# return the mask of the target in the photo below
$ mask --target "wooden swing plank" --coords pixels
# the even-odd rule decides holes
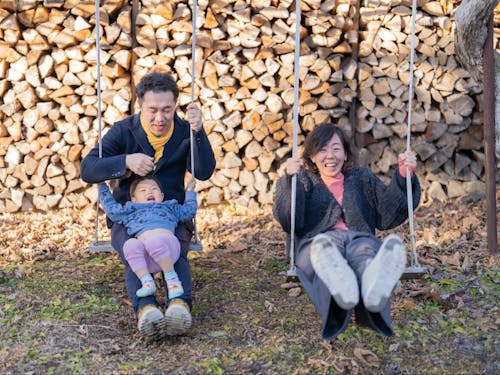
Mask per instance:
[[[112,243],[108,240],[99,240],[91,242],[87,249],[88,251],[93,252],[110,252],[114,251],[114,249],[111,244]]]
[[[420,265],[414,265],[407,267],[401,277],[402,280],[416,279],[421,278],[427,273],[427,269],[424,267]]]
[[[87,249],[87,251],[92,252],[111,252],[115,251],[111,244],[112,243],[108,240],[97,240],[99,241],[94,241],[90,243]],[[200,252],[203,251],[203,247],[201,243],[202,242],[196,241],[198,242],[191,242],[189,250],[190,251]]]

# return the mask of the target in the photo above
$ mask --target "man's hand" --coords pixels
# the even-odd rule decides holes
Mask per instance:
[[[127,169],[140,176],[145,176],[153,170],[154,166],[153,157],[140,153],[136,153],[134,154],[130,154],[126,156],[126,165]]]
[[[197,132],[203,128],[202,117],[201,111],[199,110],[198,106],[194,103],[190,103],[187,107],[186,116],[187,114],[187,119],[190,125],[192,130],[195,132]]]

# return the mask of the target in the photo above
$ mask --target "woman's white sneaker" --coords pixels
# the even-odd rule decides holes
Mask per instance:
[[[383,309],[390,297],[393,290],[405,269],[406,263],[406,253],[404,245],[402,241],[397,235],[391,234],[383,242],[377,254],[366,268],[362,276],[361,289],[363,302],[367,310],[371,312],[379,312]]]
[[[314,271],[327,287],[335,301],[342,309],[349,310],[356,306],[359,301],[359,288],[356,276],[344,257],[342,255],[335,244],[327,235],[319,234],[314,239],[311,245],[310,258]]]

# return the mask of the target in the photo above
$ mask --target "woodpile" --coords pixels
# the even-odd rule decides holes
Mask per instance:
[[[0,4],[0,213],[34,209],[45,211],[65,207],[95,209],[96,189],[79,179],[80,160],[98,141],[97,63],[95,5],[93,0],[2,0]],[[217,157],[217,169],[210,181],[197,183],[202,204],[217,204],[227,201],[238,207],[252,209],[272,202],[275,181],[281,173],[282,162],[291,155],[295,16],[293,0],[198,0],[195,96],[202,107],[205,125]],[[411,1],[302,0],[300,79],[300,144],[307,132],[323,121],[334,121],[355,137],[365,163],[382,176],[387,176],[396,163],[396,155],[405,148],[409,93],[409,62],[411,26]],[[418,10],[416,23],[415,92],[413,99],[412,145],[422,161],[419,171],[428,199],[444,199],[483,189],[483,158],[481,88],[456,62],[454,55],[452,14],[456,1],[426,1]],[[179,105],[183,108],[191,101],[191,3],[179,0],[104,0],[100,12],[101,58],[101,106],[103,135],[112,124],[135,110],[133,85],[154,66],[161,66],[174,75],[181,90]]]
[[[95,198],[84,182],[79,179],[80,158],[96,144],[98,137],[96,81],[97,71],[95,8],[94,1],[68,0],[17,0],[1,2],[0,17],[0,141],[0,182],[2,190],[0,201],[0,210],[9,212],[32,209],[47,210],[66,207],[84,208]],[[130,9],[125,0],[106,0],[100,12],[102,43],[101,61],[102,69],[102,120],[104,126],[110,125],[129,111],[131,97],[130,80],[131,42],[131,28]]]
[[[472,191],[485,189],[480,179],[484,173],[484,163],[481,96],[481,89],[468,72],[461,69],[454,55],[452,11],[457,2],[429,1],[418,9],[415,28],[415,37],[414,93],[412,111],[412,144],[424,166],[419,170],[427,192],[432,198],[442,199],[464,195]],[[364,158],[375,171],[386,173],[395,162],[397,153],[405,149],[407,126],[410,72],[411,22],[411,2],[370,1],[368,6],[361,8],[361,39],[359,51],[359,86],[357,120],[358,139],[365,148]]]

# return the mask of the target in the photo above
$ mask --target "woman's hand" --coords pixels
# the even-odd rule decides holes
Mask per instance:
[[[288,175],[292,175],[297,174],[304,164],[303,159],[293,158],[289,158],[286,162],[285,166],[286,174]]]
[[[405,178],[406,176],[407,168],[410,172],[412,176],[414,170],[415,169],[417,164],[416,155],[413,151],[409,150],[407,150],[407,151],[398,155],[398,160],[399,172],[401,176]]]

